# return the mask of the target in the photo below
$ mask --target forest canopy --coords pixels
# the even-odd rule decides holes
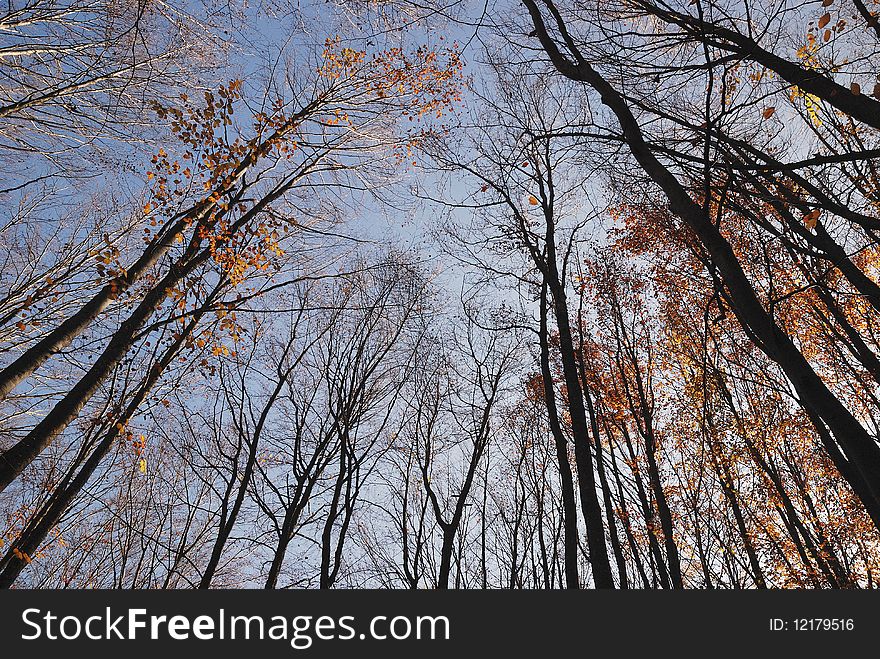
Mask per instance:
[[[875,588],[880,567],[880,12],[879,0],[486,0],[479,2],[216,0],[11,0],[0,13],[0,587],[60,588]]]

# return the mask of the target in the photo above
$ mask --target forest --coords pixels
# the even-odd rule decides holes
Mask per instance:
[[[880,1],[866,0],[8,0],[0,5],[0,584],[3,588],[762,589],[873,589],[880,573]]]

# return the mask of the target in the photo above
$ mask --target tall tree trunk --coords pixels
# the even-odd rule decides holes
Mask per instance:
[[[562,496],[564,533],[563,550],[565,569],[566,587],[570,589],[580,589],[578,570],[578,553],[579,535],[573,476],[569,459],[567,442],[559,420],[552,371],[550,366],[547,318],[547,287],[545,283],[542,287],[540,303],[540,325],[539,329],[540,359],[544,395],[548,418],[548,422],[555,444]]]
[[[590,563],[596,588],[615,588],[606,544],[603,517],[596,486],[593,461],[583,395],[580,384],[574,345],[571,332],[571,322],[564,287],[556,271],[555,259],[548,259],[551,279],[548,283],[553,301],[560,346],[560,354],[574,441],[581,505],[585,520]]]

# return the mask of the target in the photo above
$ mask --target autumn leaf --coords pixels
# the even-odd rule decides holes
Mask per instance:
[[[855,95],[860,95],[861,93],[861,88],[858,82],[852,82],[850,88],[851,92]]]
[[[20,560],[26,563],[26,564],[30,564],[32,560],[30,556],[26,552],[22,552],[17,548],[13,548],[12,552],[15,557]]]
[[[538,199],[534,196],[529,196],[528,201],[530,205],[537,206],[539,203]]]
[[[815,229],[821,211],[819,209],[815,209],[812,211],[804,215],[803,218],[804,223],[807,229],[811,230]]]
[[[774,115],[776,109],[775,106],[771,106],[763,111],[762,115],[764,119],[768,119]]]
[[[827,12],[819,19],[818,26],[820,29],[824,27],[830,22],[831,18],[830,13]]]
[[[141,457],[138,464],[140,473],[145,474],[146,472],[146,468],[147,464],[145,459]]]

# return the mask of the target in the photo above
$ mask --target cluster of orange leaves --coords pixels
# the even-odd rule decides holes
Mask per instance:
[[[126,424],[117,422],[116,427],[117,431],[122,438],[124,443],[132,452],[137,463],[140,473],[146,473],[147,464],[145,454],[147,443],[146,437],[142,434],[135,435],[133,431],[130,430]]]
[[[369,55],[365,51],[340,46],[339,37],[326,40],[318,73],[322,78],[332,81],[353,81],[379,98],[393,97],[406,100],[408,107],[404,112],[407,118],[412,119],[431,114],[439,118],[457,102],[461,101],[463,64],[457,44],[437,50],[423,45],[409,53],[399,47],[394,47]]]
[[[422,45],[409,54],[401,47],[389,48],[370,55],[365,51],[341,46],[338,37],[326,40],[321,65],[318,69],[319,76],[335,84],[348,83],[354,85],[370,96],[381,101],[388,99],[390,105],[401,110],[405,119],[415,121],[429,117],[438,119],[453,110],[461,101],[464,84],[463,71],[464,64],[457,44],[453,42],[450,46],[437,49]],[[422,128],[410,132],[406,138],[395,147],[393,155],[398,164],[413,160],[417,148],[422,141],[434,133],[430,130]],[[347,123],[353,125],[353,120],[348,112],[338,110],[328,119],[327,124]]]
[[[14,545],[34,512],[29,506],[22,506],[7,516],[6,523],[6,530],[0,533],[0,549],[2,549],[8,544],[12,545],[11,552],[15,558],[29,564],[34,560],[43,558],[45,555],[45,548],[38,551],[32,555],[22,551]],[[56,545],[62,547],[66,546],[66,543],[61,536],[60,531],[57,527],[52,531]]]

